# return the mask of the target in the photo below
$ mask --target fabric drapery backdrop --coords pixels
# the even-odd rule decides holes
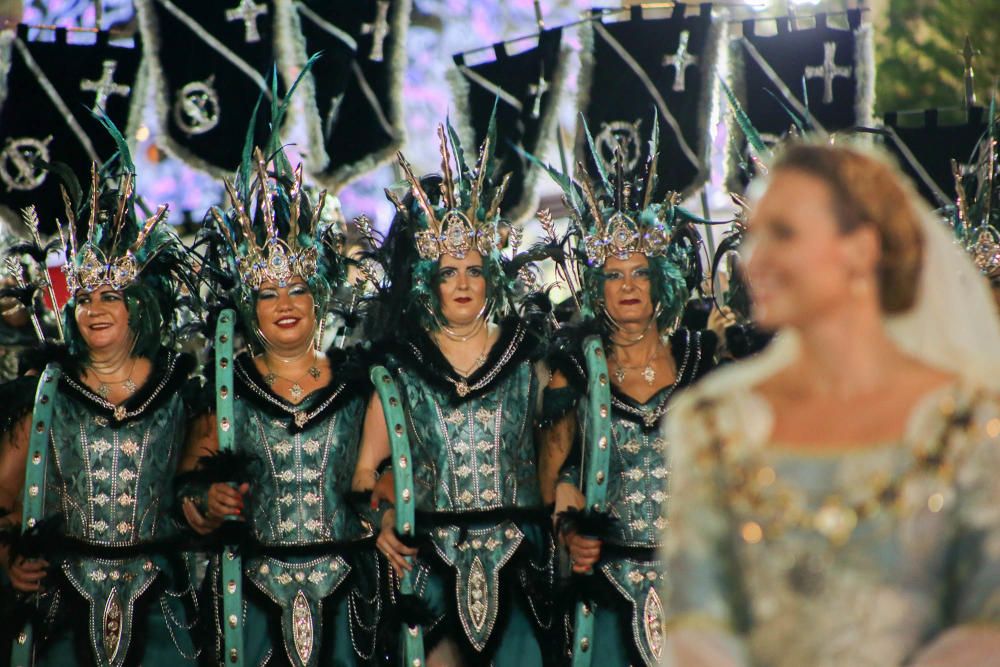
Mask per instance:
[[[84,191],[89,189],[87,181],[91,163],[106,161],[116,150],[114,142],[91,112],[102,109],[123,132],[131,131],[130,120],[139,118],[137,106],[142,100],[140,73],[140,45],[128,46],[111,45],[108,32],[97,32],[95,44],[68,44],[66,30],[56,30],[55,41],[28,41],[28,26],[20,25],[15,33],[6,33],[3,38],[1,62],[10,64],[3,87],[0,120],[0,215],[18,230],[21,208],[35,205],[45,234],[54,233],[56,218],[67,221],[60,191],[61,177],[42,163],[62,163],[80,181]]]
[[[968,163],[978,143],[987,130],[988,113],[984,107],[973,107],[968,112],[964,123],[941,122],[939,110],[933,109],[924,111],[920,123],[907,123],[897,112],[886,113],[884,120],[885,128],[893,132],[899,143],[892,138],[886,141],[886,146],[896,155],[903,170],[916,184],[921,195],[934,207],[952,203],[955,196],[955,184],[951,164],[953,158],[960,166]],[[912,163],[914,158],[924,171],[921,175]],[[925,182],[928,176],[936,188]]]
[[[777,34],[759,35],[757,20],[747,20],[742,23],[742,37],[733,39],[730,44],[730,83],[752,124],[766,142],[775,143],[791,129],[797,120],[815,130],[831,132],[872,124],[874,97],[874,68],[871,26],[863,23],[861,10],[849,10],[846,14],[846,28],[839,28],[829,25],[827,14],[818,14],[812,27],[793,29],[790,17],[776,19]],[[746,142],[738,128],[731,127],[730,187],[739,191],[746,183]]]
[[[498,176],[510,172],[511,178],[504,200],[503,212],[507,218],[517,221],[534,215],[537,202],[535,187],[539,169],[527,161],[514,147],[537,157],[543,154],[546,142],[552,138],[564,72],[564,55],[561,50],[562,29],[556,28],[539,33],[537,46],[515,54],[508,54],[505,43],[494,45],[494,58],[473,65],[467,64],[465,54],[454,55],[455,68],[450,74],[455,92],[459,114],[456,123],[466,146],[478,148],[487,136],[489,122],[495,104],[498,144],[494,147],[498,166]]]
[[[275,3],[269,0],[235,0],[224,2],[205,2],[201,0],[136,0],[136,6],[149,56],[163,146],[171,153],[195,167],[219,177],[231,176],[240,163],[244,141],[255,103],[264,93],[257,119],[255,143],[262,146],[269,135],[271,76],[276,58],[274,44],[277,17]],[[283,85],[279,79],[279,95],[284,94]]]
[[[288,5],[288,24],[279,37],[287,78],[291,79],[308,56],[319,52],[323,55],[306,79],[306,126],[312,149],[307,157],[309,169],[316,180],[332,190],[336,190],[392,158],[402,146],[405,135],[403,117],[402,86],[407,61],[405,49],[411,6],[411,0],[363,0],[351,2],[334,2],[315,0],[280,0],[282,6]]]
[[[629,169],[641,169],[648,155],[648,143],[654,111],[658,112],[661,132],[658,166],[659,183],[655,197],[662,198],[669,190],[689,194],[702,185],[708,177],[709,128],[718,44],[726,23],[713,20],[710,5],[705,4],[697,15],[685,16],[686,5],[677,5],[669,18],[644,18],[641,7],[632,7],[629,19],[610,24],[597,20],[583,30],[582,66],[579,87],[581,91],[580,110],[586,119],[600,154],[609,164],[616,147],[621,145]],[[582,130],[577,136],[576,155],[586,160],[590,173],[596,173]]]

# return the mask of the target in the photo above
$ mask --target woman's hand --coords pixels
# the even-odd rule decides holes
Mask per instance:
[[[190,527],[198,534],[204,536],[216,530],[223,522],[223,518],[208,518],[202,514],[190,498],[184,498],[182,505],[182,511]]]
[[[383,516],[381,530],[376,541],[376,548],[385,555],[399,577],[412,569],[412,564],[405,558],[416,556],[418,552],[417,548],[408,547],[400,541],[395,531],[395,523],[396,515],[394,509],[390,509]]]
[[[41,588],[42,582],[47,575],[48,562],[41,559],[33,559],[29,560],[19,556],[8,569],[8,574],[14,589],[23,593],[31,593],[38,592]]]
[[[589,573],[600,558],[602,541],[598,539],[582,536],[575,532],[567,532],[564,536],[564,540],[568,548],[571,560],[572,571],[577,574],[584,574]]]
[[[220,521],[228,516],[238,516],[242,518],[242,513],[244,509],[244,496],[249,490],[249,483],[244,483],[235,489],[229,483],[215,483],[209,488],[208,497],[208,506],[207,519]]]

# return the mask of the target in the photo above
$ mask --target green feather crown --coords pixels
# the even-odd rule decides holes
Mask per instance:
[[[282,171],[281,160],[272,158],[270,170],[261,149],[254,150],[254,178],[245,196],[241,196],[232,182],[225,181],[231,207],[227,213],[214,206],[211,212],[226,243],[225,262],[230,276],[246,294],[258,291],[263,283],[272,281],[283,288],[296,276],[311,284],[321,272],[332,271],[337,283],[343,280],[343,264],[340,254],[344,248],[344,237],[334,226],[322,224],[323,209],[327,198],[325,192],[321,193],[315,206],[311,205],[303,190],[301,164],[290,175]]]
[[[584,121],[584,130],[596,172],[596,189],[583,164],[578,162],[575,178],[539,161],[531,155],[525,157],[544,168],[564,191],[563,203],[569,211],[571,233],[566,236],[567,243],[576,243],[567,254],[574,257],[583,265],[582,284],[574,287],[582,293],[582,315],[592,318],[600,309],[603,286],[603,266],[609,257],[627,259],[631,254],[642,253],[648,258],[651,270],[653,296],[661,307],[662,318],[664,325],[681,313],[691,287],[698,282],[700,263],[698,256],[700,239],[691,224],[708,222],[679,206],[679,196],[671,191],[661,199],[654,198],[657,185],[656,167],[659,154],[659,120],[655,115],[647,160],[641,172],[631,173],[626,169],[622,150],[616,149],[610,167],[605,163]],[[551,214],[546,210],[538,213],[543,225],[550,224]]]
[[[301,165],[293,169],[280,143],[280,131],[292,97],[303,75],[310,70],[318,58],[318,54],[311,57],[284,97],[278,95],[276,71],[271,80],[270,135],[264,146],[254,146],[257,115],[263,95],[258,99],[244,141],[242,162],[233,179],[225,182],[230,205],[227,211],[214,206],[210,211],[224,243],[215,243],[217,259],[213,268],[223,276],[242,308],[254,303],[256,293],[265,281],[285,286],[295,277],[303,279],[309,286],[318,307],[322,312],[330,298],[331,284],[338,285],[346,281],[346,265],[342,255],[346,238],[337,225],[324,223],[323,212],[328,197],[325,191],[319,193],[314,203],[310,201],[303,185]]]
[[[136,172],[125,138],[104,114],[96,115],[116,144],[117,154],[102,165],[93,163],[90,174],[89,193],[85,196],[79,182],[66,165],[51,165],[65,180],[61,188],[66,214],[66,225],[57,220],[58,240],[42,245],[37,212],[33,206],[23,210],[23,217],[32,234],[34,251],[29,253],[43,275],[47,256],[53,252],[65,255],[63,268],[70,297],[57,324],[60,337],[73,355],[84,355],[87,351],[75,324],[74,313],[76,291],[92,291],[104,285],[123,292],[129,315],[129,325],[136,337],[135,354],[147,356],[155,354],[161,345],[172,343],[183,326],[175,317],[184,301],[197,300],[196,275],[187,250],[166,220],[167,206],[160,206],[155,213],[143,218],[137,213]],[[54,294],[47,280],[41,279],[31,286],[48,289],[53,300]],[[16,272],[17,284],[27,286],[21,269]],[[11,250],[15,255],[25,248],[25,244],[17,244]]]
[[[510,178],[509,173],[493,191],[488,205],[486,194],[495,146],[495,127],[491,130],[480,148],[478,163],[474,170],[467,165],[460,142],[449,124],[446,131],[444,124],[438,126],[441,161],[440,207],[432,204],[432,199],[423,189],[411,166],[401,152],[396,155],[417,208],[417,214],[411,217],[415,246],[422,260],[436,261],[445,254],[461,259],[469,252],[475,250],[485,257],[497,249],[499,244],[500,206]],[[389,189],[385,192],[400,213],[408,213],[402,203]],[[451,171],[453,158],[455,163],[455,172]]]
[[[996,176],[1000,165],[1000,131],[995,98],[990,104],[988,128],[976,148],[973,173],[966,175],[956,161],[952,160],[952,168],[955,180],[956,194],[952,224],[959,241],[982,273],[992,278],[1000,275],[1000,179]]]

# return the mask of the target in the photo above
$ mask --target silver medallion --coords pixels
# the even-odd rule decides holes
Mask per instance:
[[[8,138],[5,146],[0,155],[0,178],[8,190],[30,191],[40,186],[45,180],[48,171],[38,165],[42,162],[48,162],[50,158],[48,147],[52,139],[51,135],[42,140],[30,137]]]
[[[178,93],[173,109],[174,120],[178,127],[189,136],[199,135],[211,131],[219,124],[221,110],[219,97],[213,85],[213,76],[203,81],[192,81],[182,87]]]

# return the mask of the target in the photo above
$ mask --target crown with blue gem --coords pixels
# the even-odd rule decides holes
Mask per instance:
[[[461,147],[449,126],[446,132],[445,125],[438,125],[441,160],[441,206],[432,205],[430,196],[423,189],[411,166],[401,152],[397,157],[420,214],[413,216],[418,227],[414,234],[415,245],[422,260],[436,261],[443,255],[450,255],[462,260],[471,250],[487,256],[497,248],[499,243],[498,228],[501,222],[500,206],[511,175],[506,175],[492,193],[489,205],[486,205],[487,176],[491,168],[493,152],[493,132],[489,133],[480,148],[478,163],[471,170],[462,157]],[[406,209],[390,190],[386,190],[387,195],[400,212],[406,213]],[[455,171],[451,168],[454,159]]]

